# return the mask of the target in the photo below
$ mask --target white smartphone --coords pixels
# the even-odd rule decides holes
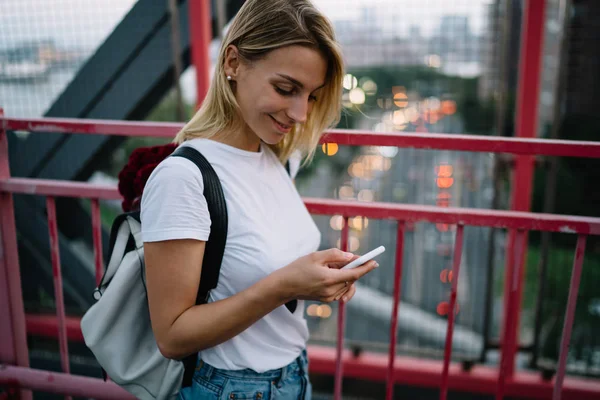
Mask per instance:
[[[375,257],[379,255],[385,251],[385,247],[383,246],[379,246],[379,247],[363,255],[357,259],[342,267],[342,269],[350,269],[355,268],[369,261]]]

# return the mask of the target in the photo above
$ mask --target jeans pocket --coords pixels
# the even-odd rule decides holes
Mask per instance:
[[[271,400],[305,400],[310,399],[307,389],[307,382],[304,376],[299,375],[290,376],[283,381],[273,382],[271,386]]]
[[[194,377],[191,385],[187,387],[181,389],[179,393],[178,399],[183,400],[195,400],[199,399],[208,400],[217,400],[221,398],[222,388],[216,385],[215,385],[201,377]]]

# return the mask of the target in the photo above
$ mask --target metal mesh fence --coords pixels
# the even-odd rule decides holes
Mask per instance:
[[[315,4],[332,20],[344,54],[348,74],[344,81],[344,115],[339,126],[387,132],[406,131],[493,134],[494,120],[487,96],[480,93],[481,77],[492,74],[483,61],[492,44],[485,41],[489,24],[488,2],[468,0],[392,1],[362,1],[314,0]],[[72,0],[34,1],[2,1],[0,40],[3,79],[0,83],[0,102],[9,116],[34,117],[42,115],[133,5],[134,1],[109,1],[84,3]],[[302,195],[373,201],[381,201],[489,208],[492,156],[390,148],[349,148],[332,146],[319,150],[314,163],[299,175],[298,184]],[[452,227],[421,224],[408,229],[399,340],[404,349],[441,350],[445,331],[444,303],[447,299],[454,233]],[[388,222],[351,219],[350,250],[361,254],[382,243],[389,249],[380,260],[382,268],[367,278],[355,300],[350,303],[347,336],[351,340],[385,345],[389,340],[389,314],[378,313],[373,307],[373,296],[391,307],[395,237],[395,226]],[[482,291],[485,287],[486,229],[467,229],[465,245],[468,255],[459,292],[460,313],[457,321],[468,334],[480,339],[482,328]],[[335,311],[323,306],[306,310],[315,339],[334,339],[329,329],[321,330],[322,322],[335,325]],[[324,234],[322,247],[339,246],[339,217],[316,217]],[[176,119],[174,94],[170,92],[159,105],[148,111],[149,119]],[[195,102],[193,67],[182,76],[183,98],[189,109]],[[118,150],[113,158],[122,164],[131,148],[145,143],[136,138],[127,142],[125,152]],[[479,351],[481,339],[471,342],[465,351],[471,355]],[[211,46],[213,61],[219,43],[216,39]],[[441,277],[446,270],[445,284]],[[421,317],[429,323],[419,323]]]
[[[489,1],[440,1],[366,2],[316,1],[317,5],[332,19],[346,60],[347,75],[344,81],[344,114],[340,126],[384,132],[420,132],[493,134],[495,127],[493,109],[482,81],[493,79],[494,70],[487,69],[486,55],[494,51],[491,41],[486,41],[490,24]],[[307,176],[305,185],[302,175],[298,179],[299,191],[308,196],[332,197],[346,200],[395,202],[460,207],[490,208],[493,157],[486,154],[400,149],[389,147],[352,148],[331,146],[321,148],[311,170],[303,171]],[[406,236],[398,341],[401,351],[422,353],[439,358],[444,345],[448,295],[455,233],[453,227],[427,224],[409,226]],[[348,305],[346,338],[355,345],[387,351],[392,301],[396,235],[395,223],[351,217],[349,249],[358,253],[364,253],[382,244],[388,249],[379,259],[381,267],[363,279],[355,297]],[[477,358],[481,350],[487,269],[489,230],[469,227],[466,231],[462,274],[459,285],[458,331],[455,335],[455,357]],[[336,307],[317,305],[308,309],[314,339],[331,340],[335,338]],[[342,217],[319,218],[324,248],[339,245]]]
[[[348,73],[344,83],[345,116],[341,126],[385,132],[409,131],[515,136],[514,118],[518,81],[523,1],[407,2],[398,3],[322,2],[323,9],[331,15],[346,57]],[[306,194],[350,200],[400,202],[445,206],[485,208],[509,208],[507,189],[494,190],[494,179],[505,182],[512,167],[499,157],[482,154],[386,148],[353,149],[331,146],[320,151],[318,157],[331,159],[299,189]],[[598,58],[590,51],[598,41],[597,24],[592,21],[600,8],[588,1],[573,1],[569,10],[564,0],[547,1],[542,62],[540,74],[539,136],[549,137],[554,128],[564,140],[585,136],[585,140],[596,140],[591,133],[598,124],[590,119],[592,104],[597,104],[589,90],[599,75],[590,73]],[[416,224],[406,234],[403,281],[398,340],[401,350],[441,357],[450,266],[454,241],[453,227]],[[487,360],[497,362],[493,344],[501,336],[505,238],[505,232],[479,228],[466,228],[458,297],[459,309],[453,355],[457,358],[478,358],[485,341],[490,345]],[[542,251],[539,235],[534,233],[530,239],[519,342],[527,349],[519,366],[553,368],[559,344],[574,242],[555,236],[546,272],[540,272]],[[355,299],[349,304],[347,339],[357,345],[387,351],[396,233],[393,223],[350,219],[350,249],[362,254],[383,243],[390,250],[380,257],[381,269],[366,277]],[[597,326],[599,301],[589,290],[598,280],[595,268],[597,257],[592,251],[584,273],[591,285],[584,284],[575,324],[577,333],[571,342],[576,349],[569,356],[568,372],[588,375],[598,375],[598,343],[590,333]],[[309,308],[316,338],[334,339],[336,307]],[[339,245],[341,217],[335,216],[319,225],[325,234],[323,247]],[[533,208],[539,212],[551,194],[545,195],[540,177],[548,173],[547,165],[540,165]],[[550,212],[598,215],[592,210],[567,209],[563,203]],[[564,89],[559,89],[559,67],[567,62]],[[571,28],[566,50],[560,50],[566,25]],[[578,174],[565,163],[560,163],[560,174]],[[493,170],[496,163],[501,173],[495,178]]]
[[[514,135],[513,117],[518,70],[522,2],[492,0],[312,0],[332,20],[346,60],[347,74],[344,80],[344,113],[339,127],[389,132],[426,132],[463,134]],[[0,105],[10,117],[37,117],[43,114],[134,4],[135,0],[108,0],[89,2],[74,0],[4,0],[0,2]],[[491,208],[494,199],[493,172],[496,156],[482,154],[373,147],[354,148],[332,145],[318,149],[314,162],[300,172],[297,182],[301,195],[363,201],[382,201],[460,207]],[[438,357],[443,346],[450,265],[455,234],[453,227],[418,224],[407,228],[399,339],[401,351],[419,351]],[[491,304],[490,338],[498,338],[500,331],[504,253],[504,231],[492,237],[488,229],[466,228],[460,283],[455,357],[477,358],[482,347],[490,266],[494,266]],[[381,268],[366,278],[348,307],[347,340],[387,352],[396,230],[391,222],[351,218],[349,250],[362,254],[383,243],[388,251],[379,259]],[[556,40],[560,30],[560,0],[549,0],[540,101],[540,136],[545,136],[554,122],[555,86],[560,57]],[[587,34],[595,23],[588,17],[595,8],[591,2],[580,1],[574,12],[580,27],[572,38],[574,55],[569,63],[586,72],[595,59],[584,56],[597,40]],[[331,341],[335,339],[336,305],[310,304],[306,311],[314,341]],[[340,245],[341,217],[314,217],[323,233],[322,248]],[[159,120],[176,119],[174,95],[170,92],[161,103],[146,111],[149,119]],[[193,67],[181,77],[184,100],[191,111],[195,102]],[[592,109],[595,103],[579,93],[569,105],[575,113]],[[586,85],[581,74],[573,72],[568,90],[588,92],[593,85]],[[110,170],[118,172],[133,147],[145,143],[136,139],[120,155]],[[522,330],[525,343],[532,339],[533,320],[522,318]],[[598,361],[596,343],[585,348],[587,360]],[[507,208],[507,192],[496,193],[499,208]],[[589,297],[589,313],[597,313],[599,300]],[[535,301],[526,299],[526,316],[533,316]],[[211,47],[213,64],[219,40],[215,40]],[[568,258],[555,268],[571,269]],[[562,306],[553,307],[552,312],[563,313]],[[535,273],[526,282],[535,283]],[[551,292],[563,290],[550,286]]]
[[[42,116],[59,94],[63,91],[82,65],[112,31],[122,18],[131,8],[136,0],[107,0],[91,2],[85,2],[77,0],[5,0],[0,3],[0,106],[4,108],[5,114],[14,117],[37,117]]]

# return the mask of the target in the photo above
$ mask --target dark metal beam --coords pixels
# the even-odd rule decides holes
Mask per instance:
[[[170,19],[167,3],[150,0],[139,0],[106,40],[82,67],[72,81],[47,112],[45,116],[134,120],[142,120],[171,88],[174,82]],[[125,140],[121,137],[107,136],[87,136],[60,134],[31,134],[25,139],[20,139],[9,132],[11,171],[13,176],[18,176],[74,180],[86,180],[105,163],[109,161],[113,151]],[[16,207],[17,227],[23,242],[21,253],[27,249],[42,249],[41,253],[46,254],[48,229],[45,218],[45,202],[40,198],[22,198]],[[85,308],[89,306],[87,293],[94,276],[81,263],[67,245],[63,244],[61,249],[66,299]],[[59,227],[64,243],[73,238],[82,239],[91,245],[91,217],[76,199],[57,199]],[[187,0],[179,0],[178,4],[180,17],[181,61],[185,69],[190,63],[190,48]],[[232,17],[243,4],[243,0],[231,0],[228,5],[228,18]],[[107,260],[108,234],[103,232],[103,243],[104,259]],[[31,261],[39,258],[39,254],[22,254],[22,259]],[[49,264],[36,263],[33,267],[51,270]],[[213,28],[213,37],[218,33]]]
[[[150,0],[139,0],[91,58],[84,65],[70,84],[49,109],[45,116],[54,117],[103,118],[130,120],[144,119],[149,112],[173,86],[173,69],[170,16],[167,3]],[[122,138],[108,137],[80,137],[76,135],[50,134],[30,134],[25,140],[12,140],[16,143],[11,151],[11,170],[14,176],[83,180],[88,178],[101,162],[122,142]],[[188,1],[179,1],[179,7],[182,68],[190,66],[190,47]],[[232,18],[243,4],[243,0],[230,0],[227,9],[227,19]],[[217,35],[215,23],[213,23],[213,37]],[[213,5],[213,22],[216,18],[215,9]]]
[[[139,0],[106,40],[82,67],[73,80],[49,109],[45,116],[57,116],[86,118],[94,107],[100,103],[110,89],[115,90],[115,80],[128,69],[132,62],[156,35],[156,28],[166,24],[166,3],[149,0]],[[26,140],[18,142],[11,159],[11,169],[16,176],[37,176],[57,150],[70,136],[59,134],[32,134]],[[120,112],[102,117],[124,118],[128,110],[122,109]],[[120,102],[114,106],[125,104]],[[26,153],[28,157],[22,157]]]
[[[74,79],[47,112],[45,116],[57,116],[129,119],[142,119],[168,90],[172,82],[172,74],[167,73],[170,66],[168,13],[164,2],[141,0],[132,9],[97,51],[81,69]],[[72,180],[85,180],[107,160],[112,152],[125,139],[111,136],[85,137],[77,135],[45,134],[31,134],[24,140],[13,138],[11,148],[11,170],[13,175]],[[40,198],[26,198],[15,205],[17,228],[27,247],[36,249],[47,248],[47,224],[44,216],[46,203]],[[91,298],[85,294],[93,287],[93,274],[84,267],[68,246],[62,244],[61,249],[66,298],[76,299],[81,309],[86,309],[91,303]],[[87,211],[74,199],[59,199],[56,203],[61,234],[66,230],[69,238],[79,237],[91,244],[91,221]],[[108,248],[108,234],[103,232],[103,250],[106,260]],[[49,265],[37,264],[36,268],[50,269]],[[22,254],[22,259],[32,259]],[[185,8],[186,2],[179,7]]]
[[[82,68],[73,81],[47,112],[45,116],[62,117],[127,119],[143,119],[152,107],[156,105],[173,84],[170,35],[170,27],[166,2],[140,0],[98,50]],[[22,149],[15,149],[13,170],[15,175],[57,179],[84,180],[96,169],[99,161],[106,158],[107,154],[122,142],[122,138],[102,136],[90,137],[56,134],[33,134],[20,143]],[[182,59],[185,66],[189,65],[189,36],[187,32],[187,1],[180,5],[182,40]],[[28,154],[28,159],[20,157],[20,153]]]

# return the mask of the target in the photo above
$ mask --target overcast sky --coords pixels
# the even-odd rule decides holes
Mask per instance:
[[[136,0],[0,0],[0,48],[10,47],[20,41],[32,39],[54,38],[59,45],[79,46],[84,47],[96,46],[107,36],[134,4]],[[445,14],[464,15],[470,18],[471,29],[476,33],[480,32],[483,21],[483,6],[491,0],[312,0],[331,20],[356,20],[360,18],[363,8],[367,6],[375,9],[379,26],[386,32],[406,33],[410,25],[420,26],[422,34],[429,35],[438,26],[441,15]]]

